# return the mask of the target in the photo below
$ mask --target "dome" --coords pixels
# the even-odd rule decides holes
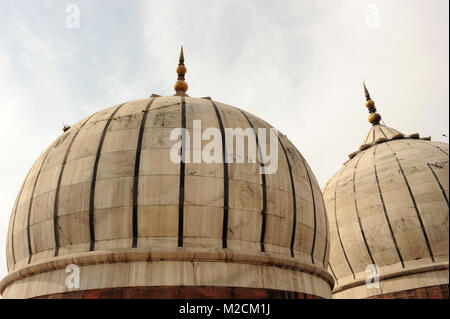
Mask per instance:
[[[350,159],[329,181],[322,191],[330,224],[330,238],[332,247],[329,268],[336,280],[333,298],[365,298],[381,296],[401,297],[400,291],[412,291],[416,289],[446,285],[448,294],[449,206],[448,202],[449,180],[449,144],[431,141],[430,138],[420,138],[419,134],[405,135],[385,125],[375,122],[359,150],[349,155]],[[366,285],[366,279],[377,272],[379,277],[379,287],[372,284]]]
[[[75,124],[52,143],[37,160],[26,177],[13,209],[8,233],[7,254],[8,274],[0,284],[0,290],[5,298],[31,298],[72,292],[66,286],[66,266],[73,264],[80,268],[80,290],[93,291],[132,287],[192,289],[199,287],[250,289],[261,297],[261,290],[272,292],[272,296],[307,296],[329,298],[334,281],[327,269],[329,250],[328,224],[321,192],[313,173],[301,154],[281,132],[277,140],[278,169],[272,174],[260,174],[260,160],[248,164],[249,151],[244,152],[245,163],[238,163],[236,155],[230,163],[210,163],[190,161],[175,163],[171,160],[171,150],[176,141],[169,138],[175,128],[186,128],[192,140],[197,133],[194,122],[199,119],[203,128],[214,128],[220,131],[222,140],[229,139],[227,128],[252,129],[260,135],[258,128],[272,128],[269,124],[253,115],[234,107],[205,98],[194,98],[181,93],[170,97],[155,96],[110,107],[98,112]],[[263,139],[255,139],[261,153]],[[159,289],[159,296],[173,296]],[[191,143],[190,152],[195,153],[196,145]],[[200,145],[203,150],[207,143],[204,139]]]

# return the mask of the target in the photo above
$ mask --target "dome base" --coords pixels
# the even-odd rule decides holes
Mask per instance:
[[[449,277],[448,262],[443,262],[425,266],[421,266],[400,271],[393,271],[387,274],[382,267],[380,270],[381,275],[379,279],[379,288],[371,288],[366,285],[366,278],[359,279],[336,286],[333,292],[333,299],[355,299],[378,298],[382,299],[399,298],[405,298],[410,294],[414,295],[419,293],[421,290],[439,286],[448,286],[449,282]],[[411,292],[417,290],[417,293]],[[415,299],[417,297],[410,297]],[[394,297],[398,295],[400,297]]]
[[[31,298],[84,291],[132,288],[147,288],[172,287],[176,290],[180,287],[202,287],[225,288],[229,287],[255,289],[265,291],[279,291],[282,297],[285,292],[330,298],[334,280],[326,271],[292,259],[279,258],[265,254],[240,254],[224,250],[206,250],[172,249],[150,250],[140,249],[106,252],[98,251],[54,258],[46,262],[33,264],[26,268],[12,272],[0,282],[0,290],[3,298]],[[75,279],[69,271],[77,267],[78,283],[77,288],[67,287],[67,279]],[[223,298],[232,293],[224,291]],[[24,285],[30,288],[23,289]]]

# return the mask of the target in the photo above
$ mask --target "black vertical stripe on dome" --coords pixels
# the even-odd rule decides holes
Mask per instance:
[[[133,185],[133,200],[132,223],[132,234],[133,232],[132,248],[136,248],[138,240],[138,197],[139,179],[139,175],[141,155],[143,136],[144,131],[149,110],[155,98],[151,98],[147,104],[142,116],[139,132],[137,146],[136,151],[134,172]]]
[[[324,197],[322,196],[320,196],[324,210],[325,224],[326,229],[325,248],[324,254],[322,262],[323,264],[323,266],[326,270],[326,265],[325,263],[327,255],[327,253],[329,253],[328,249],[329,239],[329,223],[327,214],[326,210],[326,206],[324,201]],[[322,193],[323,194],[325,194],[326,189],[328,188],[329,182],[330,181],[328,181]]]
[[[93,251],[95,247],[95,228],[94,211],[95,191],[96,181],[99,162],[103,145],[106,135],[108,129],[111,122],[116,114],[122,106],[127,103],[123,103],[116,108],[110,116],[107,121],[103,130],[98,147],[95,160],[92,177],[91,184],[90,192],[89,209],[89,218],[90,240],[90,251]]]
[[[376,165],[376,150],[378,145],[374,145],[373,160],[374,172],[375,174],[376,182],[379,194],[383,209],[384,215],[386,219],[394,244],[402,266],[403,268],[405,267],[402,255],[401,254],[391,225],[384,200],[384,198],[382,194],[381,187],[379,181]]]
[[[450,155],[446,152],[446,151],[439,147],[439,146],[431,144],[433,145],[433,146],[437,148],[441,151],[448,156]]]
[[[48,155],[54,147],[53,145],[48,151],[45,156],[41,164],[35,180],[33,185],[32,194],[31,192],[30,202],[28,210],[27,223],[27,233],[28,253],[29,253],[28,260],[28,265],[31,261],[32,257],[32,248],[31,239],[30,228],[31,214],[33,203],[33,199],[37,184],[38,181],[43,167]]]
[[[363,141],[363,144],[368,144],[369,137],[372,131],[369,131]]]
[[[379,128],[380,131],[387,140],[388,138],[387,136],[382,129],[381,125]]]
[[[394,132],[393,131],[393,130],[387,126],[384,126],[385,129],[394,135],[398,134]]]
[[[334,208],[335,224],[340,245],[344,255],[344,257],[348,265],[354,279],[355,279],[355,274],[353,269],[350,263],[347,255],[341,238],[340,233],[337,216],[337,204],[336,206],[337,198],[337,191],[340,177],[347,167],[344,167],[337,178],[336,181],[335,189],[334,194]]]
[[[299,154],[301,158],[305,168],[307,175],[308,181],[309,183],[312,196],[313,212],[313,224],[314,226],[313,239],[311,251],[311,259],[313,264],[315,263],[314,260],[314,253],[315,245],[317,234],[317,225],[316,208],[314,192],[312,183],[310,175],[308,169],[307,164],[305,160],[301,154]],[[326,252],[326,248],[325,246],[325,250]]]
[[[331,263],[329,263],[329,267],[334,278],[335,278],[336,282],[336,284],[338,284],[338,280],[337,276],[336,276],[334,271],[331,265]]]
[[[211,101],[217,117],[221,133],[222,149],[223,170],[224,186],[224,209],[223,216],[222,239],[222,248],[227,248],[227,243],[228,221],[229,199],[229,191],[228,168],[226,147],[226,138],[225,131],[222,118],[218,109],[215,103]]]
[[[289,173],[290,178],[292,195],[293,199],[293,223],[291,237],[290,249],[291,253],[291,257],[294,257],[294,248],[296,229],[296,215],[297,211],[296,194],[294,181],[293,176],[291,164],[288,155],[279,135],[278,138],[280,144],[282,148],[287,162]]]
[[[444,150],[438,146],[433,144],[432,145],[440,150],[445,154],[448,156],[450,155]]]
[[[433,262],[435,261],[434,258],[429,240],[420,212],[408,181],[402,166],[401,165],[396,153],[394,151],[388,142],[386,144],[391,150],[394,156],[406,185],[411,199],[413,203],[416,213],[418,219],[423,233],[428,251]]]
[[[15,223],[17,212],[18,207],[20,202],[21,196],[29,175],[31,171],[31,169],[30,169],[22,185],[17,198],[17,202],[15,207],[14,209],[14,213],[12,217],[13,218],[11,228],[11,234],[10,232],[11,240],[12,255],[13,263],[12,268],[13,270],[16,263],[15,255],[14,242],[14,233]],[[8,272],[9,270],[10,266],[9,268],[8,266]]]
[[[442,192],[444,198],[447,204],[448,207],[449,205],[449,201],[445,192],[445,190],[438,178],[430,163],[427,163],[427,165],[431,171]]]
[[[375,142],[375,130],[372,130],[372,144],[376,143]]]
[[[387,126],[384,126],[385,128],[395,136],[396,135],[400,132],[396,131],[398,132],[395,131],[391,128]]]
[[[179,182],[179,205],[178,228],[178,247],[183,247],[184,225],[184,199],[185,189],[184,191],[185,183],[185,173],[186,139],[187,138],[186,133],[186,107],[185,98],[181,95],[181,124],[182,128],[181,155],[180,167]]]
[[[325,211],[324,210],[325,224],[326,231],[325,238],[325,246],[324,255],[322,261],[323,267],[326,268],[326,264],[325,263],[328,250],[329,234],[329,229],[328,220],[326,212],[326,208],[324,201],[323,196],[319,196],[321,197],[323,207]]]
[[[358,166],[359,162],[363,156],[364,153],[361,153],[355,164],[354,170],[353,173],[353,193],[355,208],[359,226],[360,228],[364,243],[366,247],[370,259],[373,265],[374,264],[375,264],[372,253],[368,244],[366,236],[364,231],[362,225],[359,212],[356,195],[356,173]]]
[[[59,234],[58,222],[59,214],[59,198],[62,178],[70,151],[73,144],[77,136],[86,123],[92,118],[93,114],[84,122],[82,124],[74,134],[69,144],[65,154],[60,172],[58,179],[56,191],[55,195],[54,208],[54,230],[55,248],[54,257],[58,256],[60,247]]]
[[[260,165],[262,182],[263,200],[263,207],[261,212],[262,216],[261,236],[260,239],[261,251],[264,252],[265,250],[264,244],[266,228],[267,216],[267,191],[266,178],[265,174],[264,167],[262,152],[260,146],[259,139],[253,124],[245,113],[245,112],[241,110],[242,113],[248,122],[252,129],[256,140],[256,144],[258,152],[259,161]]]
[[[425,144],[433,146],[433,147],[438,149],[447,156],[449,156],[449,154],[447,152],[437,145],[434,144],[429,141],[421,141]]]

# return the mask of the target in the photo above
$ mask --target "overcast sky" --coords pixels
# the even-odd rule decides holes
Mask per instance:
[[[386,124],[406,134],[415,133],[448,143],[449,125],[449,39],[449,0],[330,0],[260,1],[231,0],[153,1],[91,0],[80,1],[0,0],[0,7],[0,177],[0,279],[6,274],[5,247],[9,217],[20,186],[30,168],[41,152],[62,133],[63,123],[72,124],[96,111],[121,102],[149,97],[152,93],[172,96],[180,44],[184,44],[189,94],[195,97],[210,96],[214,99],[246,110],[266,120],[288,136],[308,161],[321,185],[325,184],[347,159],[347,155],[357,149],[370,128],[362,87],[364,78]],[[80,20],[77,29],[75,13],[79,8]]]

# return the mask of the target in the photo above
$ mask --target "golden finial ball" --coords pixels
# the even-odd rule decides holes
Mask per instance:
[[[370,108],[375,106],[375,104],[373,100],[367,100],[366,103],[366,107],[369,108]]]
[[[374,124],[378,124],[380,122],[381,118],[381,116],[377,113],[371,113],[368,118],[369,123]]]
[[[180,64],[180,66],[179,64],[176,70],[177,74],[184,74],[182,75],[186,74],[187,70],[185,66]]]
[[[184,81],[179,80],[175,83],[174,88],[176,92],[178,92],[183,91],[181,92],[186,92],[188,89],[188,84]]]

